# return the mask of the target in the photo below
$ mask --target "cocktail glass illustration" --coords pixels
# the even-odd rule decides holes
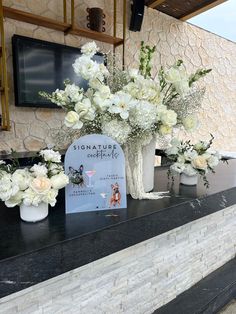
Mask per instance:
[[[107,200],[107,193],[103,192],[101,193],[100,194],[100,195],[103,199],[103,208],[107,207],[106,206]]]
[[[89,171],[85,171],[85,172],[89,179],[89,185],[88,183],[87,187],[93,187],[91,179],[92,177],[96,172],[95,170],[87,170]]]

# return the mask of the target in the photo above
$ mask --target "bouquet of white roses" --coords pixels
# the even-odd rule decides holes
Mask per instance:
[[[177,139],[172,139],[171,144],[173,145],[166,150],[166,154],[170,160],[174,162],[170,167],[170,171],[173,173],[183,173],[188,176],[194,176],[199,174],[203,177],[204,183],[208,188],[209,184],[206,175],[209,171],[214,173],[214,169],[218,164],[221,158],[218,152],[210,150],[214,138],[212,134],[209,142],[200,141],[194,145],[189,141],[184,142]]]
[[[65,125],[70,128],[80,130],[81,135],[86,134],[96,133],[108,135],[121,144],[124,144],[131,141],[145,138],[151,135],[158,134],[163,135],[170,134],[174,126],[183,126],[188,130],[193,129],[197,126],[197,121],[194,115],[190,114],[193,110],[189,110],[186,114],[186,101],[189,108],[195,102],[191,101],[187,101],[191,91],[193,83],[210,71],[202,69],[188,76],[181,60],[178,60],[173,66],[166,70],[161,68],[156,79],[151,78],[151,60],[155,49],[144,45],[142,42],[140,57],[140,65],[139,70],[133,69],[129,71],[120,71],[120,73],[114,70],[108,71],[108,67],[95,61],[93,57],[99,49],[93,41],[84,45],[81,50],[83,55],[74,61],[73,67],[76,74],[86,80],[88,84],[87,90],[66,81],[64,90],[57,90],[51,94],[40,92],[41,96],[45,97],[66,110]],[[121,79],[118,78],[120,74]]]
[[[61,163],[61,156],[59,152],[50,149],[46,149],[39,152],[42,161],[29,168],[19,168],[19,165],[15,163],[9,164],[2,160],[0,162],[0,200],[4,201],[7,207],[12,207],[23,204],[30,206],[30,205],[39,206],[41,202],[55,206],[56,202],[56,198],[58,194],[58,190],[64,187],[69,183],[69,179],[67,175],[65,175],[63,167]]]

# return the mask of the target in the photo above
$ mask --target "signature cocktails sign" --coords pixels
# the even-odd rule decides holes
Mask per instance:
[[[65,171],[70,179],[70,183],[66,188],[66,213],[71,213],[98,210],[121,208],[126,208],[126,189],[125,166],[125,161],[124,154],[119,144],[109,137],[102,135],[93,134],[82,137],[71,144],[66,153],[65,160]]]

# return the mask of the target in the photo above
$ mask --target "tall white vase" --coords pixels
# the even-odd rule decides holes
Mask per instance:
[[[156,138],[154,137],[149,144],[148,144],[142,148],[143,164],[143,180],[144,190],[145,192],[149,192],[153,190],[154,186],[154,172],[155,158]]]
[[[198,181],[198,177],[197,175],[189,176],[183,173],[181,173],[180,176],[180,183],[185,185],[194,186],[192,185],[197,185]]]
[[[32,205],[28,206],[22,203],[20,206],[20,215],[21,219],[27,222],[35,222],[40,221],[47,217],[48,215],[48,204],[43,202],[38,205],[39,206],[34,206]]]

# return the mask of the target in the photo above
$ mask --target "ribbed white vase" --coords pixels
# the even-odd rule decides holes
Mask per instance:
[[[40,221],[47,217],[48,215],[48,204],[43,202],[38,205],[39,206],[34,206],[32,205],[28,206],[22,203],[20,206],[20,215],[21,219],[27,222],[35,222]]]
[[[198,177],[197,175],[189,176],[183,173],[181,173],[180,176],[180,183],[186,185],[197,185],[198,181]]]
[[[150,142],[150,143],[146,145],[142,148],[143,166],[143,182],[144,190],[145,192],[149,192],[153,190],[154,186],[154,172],[155,158],[156,138],[153,138]]]

